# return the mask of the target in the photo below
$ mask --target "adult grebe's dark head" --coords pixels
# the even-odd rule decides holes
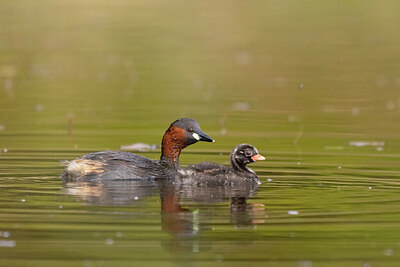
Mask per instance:
[[[248,164],[257,161],[261,160],[265,160],[265,157],[264,157],[258,153],[257,149],[253,146],[248,144],[241,144],[236,146],[233,150],[230,155],[230,159],[231,163],[233,169],[247,171],[254,172],[246,166]]]
[[[201,130],[199,125],[196,120],[189,118],[182,118],[173,122],[164,134],[162,142],[162,151],[161,160],[167,160],[175,162],[179,162],[179,156],[182,149],[186,147],[199,141],[214,142],[214,140]]]

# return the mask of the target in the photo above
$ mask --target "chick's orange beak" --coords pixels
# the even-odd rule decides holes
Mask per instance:
[[[261,156],[263,155],[257,154],[255,155],[254,155],[250,158],[254,161],[266,160],[265,159],[265,157]]]

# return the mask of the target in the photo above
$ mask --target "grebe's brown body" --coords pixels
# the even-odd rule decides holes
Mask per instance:
[[[202,131],[199,125],[194,119],[186,118],[181,118],[172,123],[165,133],[162,140],[162,154],[160,160],[154,160],[133,153],[116,151],[104,151],[87,154],[68,163],[62,177],[66,181],[79,181],[86,180],[91,181],[109,179],[161,179],[173,177],[180,173],[179,156],[182,150],[186,147],[199,141],[213,142],[214,140]]]

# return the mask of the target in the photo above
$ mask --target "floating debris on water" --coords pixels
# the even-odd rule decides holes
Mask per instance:
[[[64,207],[61,205],[59,205],[59,209],[62,209]]]
[[[5,78],[4,81],[4,85],[3,83],[4,88],[4,92],[5,92],[9,100],[10,98],[11,100],[15,98],[14,87],[14,83],[13,78]]]
[[[140,143],[136,143],[129,145],[124,145],[120,146],[120,149],[123,150],[127,150],[136,151],[140,152],[153,151],[157,150],[158,146],[154,144],[150,144],[142,143],[138,142]]]
[[[376,147],[376,150],[379,151],[383,151],[385,149],[382,147]]]
[[[24,202],[22,203],[26,202],[26,199],[21,199],[21,202]]]
[[[305,260],[303,261],[299,261],[299,267],[312,267],[312,261]]]
[[[10,233],[6,231],[2,232],[0,232],[0,237],[2,237],[6,238],[10,237]]]
[[[97,79],[99,82],[103,82],[107,80],[108,76],[108,73],[105,71],[99,71],[97,75]]]
[[[218,262],[222,262],[224,260],[224,256],[220,254],[219,254],[215,256],[215,261]]]
[[[4,125],[0,125],[0,131],[2,131],[6,128],[5,127]]]
[[[351,110],[351,114],[354,116],[358,116],[360,113],[360,109],[357,107],[353,107]]]
[[[394,254],[394,250],[392,249],[388,249],[384,250],[383,254],[386,256],[393,256]]]
[[[388,110],[392,110],[395,109],[396,105],[394,101],[390,100],[386,103],[386,107]]]
[[[251,107],[249,103],[247,102],[237,102],[235,103],[234,104],[234,110],[241,111],[248,111],[250,108]]]
[[[300,213],[297,211],[293,210],[289,210],[288,213],[290,215],[297,215]]]
[[[383,75],[377,75],[375,78],[375,82],[378,87],[386,87],[387,83],[387,78]]]
[[[13,240],[0,240],[0,247],[14,247],[16,246],[16,242]]]
[[[359,147],[370,146],[381,147],[385,146],[385,141],[350,141],[349,144],[351,146]]]
[[[34,112],[39,112],[43,111],[44,107],[42,106],[44,105],[39,104],[35,105],[34,109],[36,111]]]
[[[136,196],[135,195],[134,200],[138,200],[139,198],[140,197]]]
[[[116,232],[116,237],[122,237],[123,236],[122,232]]]
[[[302,83],[301,83],[298,88],[300,90],[302,90],[304,88],[304,84]]]
[[[324,146],[324,149],[327,150],[342,150],[345,148],[342,146]]]
[[[367,188],[370,189],[372,189],[372,187]]]
[[[107,238],[109,239],[106,239],[105,243],[108,245],[112,245],[114,242],[115,241],[111,238]]]
[[[340,166],[338,166],[338,169],[342,169],[342,167]]]
[[[241,66],[248,65],[251,61],[251,54],[247,51],[241,51],[237,53],[235,57],[236,63],[239,65],[243,65]]]
[[[118,53],[112,52],[110,53],[109,53],[105,56],[105,60],[107,64],[111,65],[115,65],[120,63],[121,56]]]
[[[291,122],[295,122],[296,120],[296,116],[292,114],[289,114],[288,117],[288,121]]]
[[[266,180],[269,182],[273,181],[273,179],[269,178]]]

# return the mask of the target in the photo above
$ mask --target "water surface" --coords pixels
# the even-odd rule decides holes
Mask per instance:
[[[400,181],[400,73],[398,69],[400,50],[398,3],[394,1],[341,1],[328,3],[317,1],[257,1],[252,4],[231,1],[187,3],[183,1],[162,2],[134,1],[10,1],[1,5],[0,16],[0,261],[1,266],[258,266],[398,266],[400,251]],[[61,162],[90,152],[111,149],[138,142],[158,145],[167,126],[178,117],[195,117],[205,132],[215,139],[215,143],[200,143],[182,151],[181,165],[207,160],[228,165],[229,152],[237,144],[245,142],[255,145],[268,160],[251,165],[263,182],[257,191],[228,193],[223,188],[193,189],[153,183],[119,182],[104,184],[63,184],[60,178],[63,168]],[[139,153],[157,160],[158,150]]]

